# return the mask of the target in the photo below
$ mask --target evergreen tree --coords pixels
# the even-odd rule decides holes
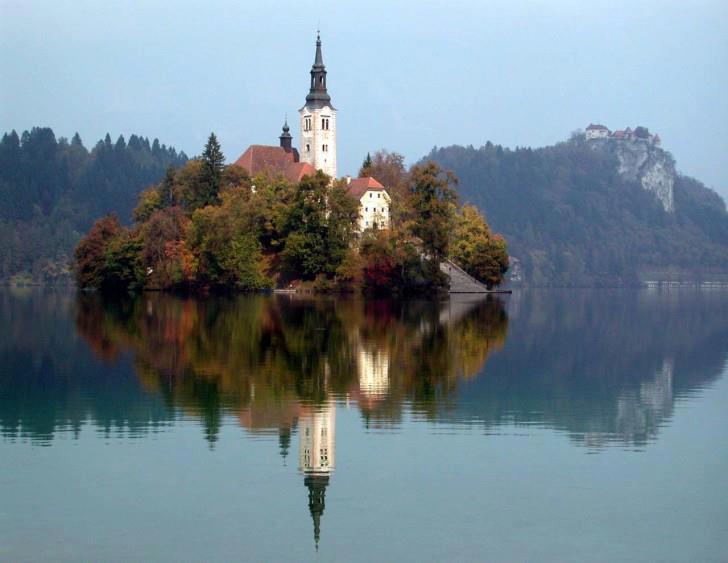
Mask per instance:
[[[219,203],[219,193],[225,158],[214,132],[210,134],[202,155],[202,165],[200,183],[203,190],[201,206]]]
[[[370,177],[373,164],[372,159],[370,153],[368,153],[362,164],[359,173],[359,177]]]
[[[175,167],[171,165],[166,168],[165,177],[162,182],[160,187],[161,205],[164,208],[173,206],[175,203],[174,193],[175,177]]]

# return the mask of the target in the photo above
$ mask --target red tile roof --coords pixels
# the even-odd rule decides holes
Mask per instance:
[[[282,175],[291,182],[297,183],[306,175],[315,175],[315,169],[310,164],[299,162],[297,149],[287,150],[279,146],[251,145],[246,150],[234,164],[246,169],[251,176],[259,174]]]
[[[350,195],[358,200],[369,190],[376,191],[386,191],[383,185],[375,179],[370,177],[360,178],[352,179],[348,185],[347,190]]]
[[[286,168],[285,175],[290,182],[299,182],[305,176],[313,176],[317,173],[312,165],[308,163],[297,162],[290,165]]]

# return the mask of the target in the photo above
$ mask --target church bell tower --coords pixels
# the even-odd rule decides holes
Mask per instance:
[[[300,116],[300,161],[311,164],[316,170],[321,170],[333,179],[337,179],[336,146],[336,109],[332,106],[330,96],[327,91],[327,72],[323,62],[320,35],[317,33],[315,60],[310,72],[311,76],[310,90],[307,96],[305,105],[299,110]]]

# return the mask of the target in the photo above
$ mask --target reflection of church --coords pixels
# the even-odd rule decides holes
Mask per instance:
[[[304,475],[304,482],[309,492],[309,509],[314,523],[314,539],[318,548],[320,533],[320,522],[325,506],[325,494],[331,474],[335,467],[335,444],[336,410],[334,401],[330,401],[321,406],[311,407],[304,412],[299,420],[299,469]]]
[[[358,353],[358,363],[359,387],[360,391],[364,396],[371,397],[378,397],[387,394],[389,389],[390,367],[390,359],[388,351],[376,346],[371,346],[367,347],[360,345]]]

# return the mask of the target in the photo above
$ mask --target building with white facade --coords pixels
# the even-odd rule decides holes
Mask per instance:
[[[310,92],[307,96],[305,105],[299,110],[300,118],[300,149],[301,161],[312,165],[315,170],[321,170],[333,179],[337,179],[336,138],[336,110],[331,103],[331,98],[327,91],[327,72],[323,62],[320,35],[317,35],[315,60],[311,70]]]
[[[317,33],[315,57],[310,73],[310,85],[305,104],[300,110],[300,145],[298,149],[292,146],[292,138],[286,119],[279,140],[279,145],[250,145],[234,164],[247,170],[250,176],[261,174],[284,177],[292,183],[299,183],[306,176],[313,176],[319,169],[336,181],[337,168],[336,112],[327,89],[327,72],[323,61],[321,35]],[[359,233],[370,228],[387,229],[390,225],[390,197],[385,187],[374,178],[347,178],[349,195],[360,203]]]
[[[606,126],[599,124],[590,124],[585,131],[585,136],[586,140],[608,138],[610,135],[610,131]]]
[[[384,186],[375,179],[370,177],[348,179],[348,194],[359,202],[360,206],[360,210],[358,230],[360,233],[369,228],[387,229],[390,225],[390,207],[391,199]]]

